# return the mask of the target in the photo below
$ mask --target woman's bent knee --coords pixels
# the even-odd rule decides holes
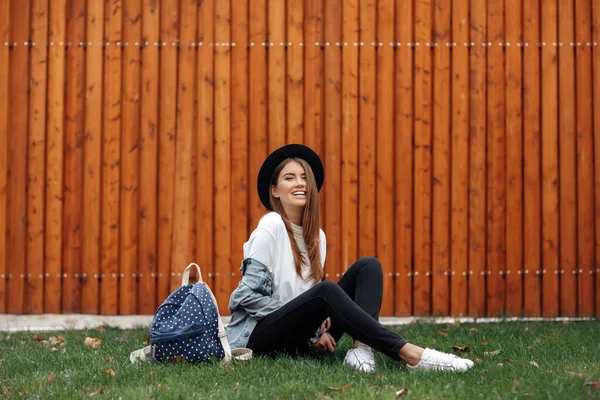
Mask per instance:
[[[363,268],[375,269],[381,272],[382,272],[382,267],[380,261],[376,258],[371,256],[367,256],[359,259],[359,266]]]

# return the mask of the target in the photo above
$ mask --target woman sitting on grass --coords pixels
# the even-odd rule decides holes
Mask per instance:
[[[345,332],[354,339],[354,348],[347,352],[344,363],[362,371],[370,372],[375,370],[373,348],[396,360],[405,360],[410,370],[441,370],[464,371],[473,366],[473,361],[408,343],[401,337],[382,326],[378,321],[383,293],[383,279],[381,265],[377,259],[370,257],[362,258],[352,264],[338,282],[323,281],[326,250],[325,234],[320,228],[318,193],[322,186],[324,178],[323,166],[317,154],[305,146],[293,144],[282,147],[270,154],[264,162],[258,176],[257,189],[262,204],[271,211],[264,216],[243,247],[242,279],[230,297],[229,308],[232,315],[227,331],[232,348],[249,347],[257,354],[272,355],[281,353],[294,354],[305,354],[310,351],[334,351],[337,342]]]

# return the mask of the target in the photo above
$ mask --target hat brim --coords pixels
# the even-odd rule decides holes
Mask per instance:
[[[257,190],[261,202],[267,209],[273,211],[270,202],[270,182],[274,171],[280,163],[289,158],[299,158],[304,160],[308,163],[312,170],[314,175],[318,191],[320,191],[324,181],[324,169],[320,158],[313,150],[306,146],[299,144],[288,144],[274,151],[266,158],[261,167],[258,175],[257,184]]]

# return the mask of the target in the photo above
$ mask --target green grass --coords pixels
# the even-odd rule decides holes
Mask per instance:
[[[600,380],[600,323],[596,321],[567,323],[516,323],[445,325],[416,324],[397,329],[410,342],[452,353],[452,346],[467,346],[471,351],[463,354],[474,360],[482,360],[466,373],[409,373],[403,364],[376,353],[377,372],[373,374],[358,373],[343,365],[342,360],[351,343],[347,335],[341,341],[335,354],[299,358],[283,357],[275,359],[257,357],[225,367],[218,364],[187,365],[129,364],[129,352],[144,345],[146,329],[126,330],[107,328],[98,330],[55,332],[40,332],[39,336],[44,339],[59,335],[65,336],[64,346],[35,341],[36,332],[0,333],[0,398],[89,398],[89,394],[103,387],[103,392],[92,398],[151,399],[217,398],[314,399],[325,398],[394,399],[396,391],[406,387],[408,391],[402,399],[459,399],[518,398],[553,399],[600,398],[600,391],[585,384]],[[97,349],[83,345],[86,337],[98,338],[103,341]],[[328,388],[342,388],[351,383],[344,391],[333,391]],[[484,354],[500,349],[497,355]]]

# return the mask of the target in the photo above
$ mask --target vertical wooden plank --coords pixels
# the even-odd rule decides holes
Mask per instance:
[[[122,93],[121,174],[120,197],[120,228],[119,251],[120,255],[119,292],[119,312],[128,315],[137,313],[137,284],[138,262],[138,223],[139,189],[140,117],[140,48],[134,44],[141,38],[141,0],[125,0],[123,6],[123,39],[122,80]]]
[[[576,70],[577,138],[577,144],[578,220],[577,228],[578,234],[578,315],[582,317],[592,317],[594,313],[594,277],[593,273],[595,244],[594,232],[595,228],[594,209],[594,170],[593,163],[594,149],[592,131],[593,127],[591,56],[591,48],[588,44],[591,40],[591,2],[587,0],[575,0],[575,7]]]
[[[213,47],[208,45],[214,42],[214,1],[205,1],[200,4],[198,16],[198,36],[199,40],[198,49],[198,85],[197,89],[198,113],[197,150],[198,154],[197,185],[197,236],[197,249],[198,259],[202,267],[210,271],[208,278],[211,285],[213,272],[217,267],[214,262],[214,236],[213,229],[214,195],[199,195],[203,193],[213,193],[214,187],[214,118],[213,114],[214,94],[214,58]],[[242,42],[239,46],[244,46],[245,42]],[[247,48],[241,47],[247,52]]]
[[[453,43],[452,53],[451,80],[452,89],[451,138],[451,236],[450,240],[451,294],[450,314],[456,316],[463,316],[467,314],[468,308],[468,246],[469,242],[468,231],[469,158],[469,57],[468,53],[469,31],[469,4],[467,0],[454,0],[452,4],[452,34],[451,39]]]
[[[50,1],[50,22],[48,40],[50,46],[48,52],[48,101],[46,157],[45,258],[45,270],[44,313],[61,313],[62,273],[62,258],[63,192],[64,111],[65,55],[65,47],[57,45],[65,41],[66,29],[66,0]]]
[[[481,44],[487,42],[487,28],[486,23],[487,5],[475,0],[470,0],[470,35],[471,47],[469,61],[470,65],[469,110],[470,119],[469,132],[470,141],[469,146],[469,266],[469,315],[481,317],[485,315],[485,311],[486,231],[486,126],[487,93],[486,48]]]
[[[152,0],[144,0],[142,6],[142,34],[140,44],[142,46],[141,87],[140,163],[139,248],[138,312],[143,315],[153,313],[156,309],[157,247],[157,217],[158,147],[158,135],[159,115],[158,111],[159,71],[159,52],[157,46],[152,45],[159,40],[160,14],[160,4]]]
[[[574,13],[574,5],[573,0],[558,1],[558,40],[560,45],[558,54],[559,70],[558,76],[559,82],[559,134],[560,212],[560,282],[560,316],[573,317],[577,315],[577,280],[576,276],[577,258],[577,181],[576,124],[575,73],[574,48],[569,44],[575,42]]]
[[[63,235],[63,295],[62,308],[63,312],[80,312],[81,304],[81,283],[79,276],[81,271],[82,215],[83,201],[83,147],[85,116],[84,96],[85,78],[85,60],[84,47],[79,45],[85,38],[85,3],[72,0],[68,5],[67,18],[67,42],[71,43],[67,50],[67,72],[65,118],[65,156]]]
[[[28,274],[26,290],[26,313],[43,314],[44,282],[44,207],[46,114],[47,74],[47,53],[48,47],[43,45],[48,40],[48,0],[33,0],[31,12],[31,33],[29,107],[28,179],[27,220],[27,270]]]
[[[232,9],[232,41],[237,44],[232,48],[231,61],[232,65],[231,74],[231,130],[231,147],[232,151],[231,170],[232,197],[231,202],[232,212],[231,221],[232,227],[231,231],[232,273],[234,273],[231,283],[235,286],[241,277],[239,269],[243,256],[243,244],[247,241],[249,234],[248,222],[249,218],[249,193],[253,188],[250,183],[252,179],[248,174],[248,139],[249,135],[248,128],[249,117],[248,112],[249,105],[248,96],[248,31],[249,23],[248,18],[249,0],[236,0],[236,5]]]
[[[267,133],[267,108],[268,104],[267,93],[267,62],[266,47],[260,44],[265,42],[267,31],[267,7],[266,0],[250,0],[249,10],[250,14],[249,21],[249,37],[250,45],[249,54],[250,60],[249,93],[249,124],[250,128],[249,171],[249,180],[251,189],[249,205],[250,211],[250,230],[254,229],[266,211],[260,202],[256,189],[256,181],[260,167],[267,155],[268,148]]]
[[[376,152],[376,142],[374,133],[376,129],[376,103],[377,99],[376,86],[376,50],[372,44],[376,39],[376,0],[365,0],[360,2],[359,16],[360,20],[359,49],[359,149],[359,186],[358,207],[359,257],[370,256],[376,254]]]
[[[7,264],[7,254],[8,244],[6,235],[8,227],[7,219],[8,215],[7,205],[8,183],[7,185],[8,171],[8,142],[9,130],[8,125],[9,93],[9,67],[10,63],[8,46],[0,46],[0,58],[6,62],[0,63],[0,313],[6,313],[7,304],[6,289],[7,282],[6,278],[8,273]],[[0,0],[0,44],[9,42],[10,38],[10,0]]]
[[[268,106],[269,104],[268,114],[269,150],[272,151],[282,146],[286,143],[286,117],[285,113],[286,103],[286,58],[285,51],[286,31],[285,27],[286,19],[286,1],[282,0],[268,0],[268,36],[269,40],[268,61]]]
[[[541,54],[541,79],[542,119],[541,123],[542,149],[542,263],[541,271],[543,293],[542,316],[556,317],[559,313],[558,249],[560,245],[559,241],[558,164],[558,105],[557,46],[551,45],[557,41],[557,5],[556,0],[544,0],[541,9],[541,35],[546,45],[542,45]]]
[[[357,44],[359,40],[359,0],[352,0],[344,2],[342,12],[343,24],[342,31],[344,48],[342,52],[342,71],[341,152],[341,233],[340,242],[341,272],[345,272],[350,265],[357,259],[358,243],[357,245],[358,231],[357,209],[358,203],[358,86],[358,68],[359,52]]]
[[[173,232],[173,249],[171,265],[171,290],[174,290],[181,285],[181,274],[192,258],[192,252],[190,216],[192,209],[191,185],[193,185],[191,163],[192,137],[194,118],[195,61],[196,51],[190,47],[196,36],[197,16],[195,0],[182,0],[181,4],[178,64],[177,105],[177,122],[176,139],[173,223],[176,228]]]
[[[7,292],[9,313],[19,314],[25,311],[25,277],[27,273],[26,254],[27,244],[26,240],[27,192],[26,180],[27,176],[28,124],[29,47],[30,21],[30,0],[14,0],[11,4],[11,19],[12,39],[14,46],[11,51],[10,64],[11,76],[18,76],[19,79],[9,79],[10,97],[10,104],[16,105],[11,110],[8,117],[10,133],[8,143],[8,234],[7,263],[11,277]]]
[[[122,33],[123,5],[121,0],[105,3],[105,44],[103,118],[102,181],[102,217],[101,262],[102,279],[101,284],[101,314],[117,314],[119,303],[118,281],[119,265],[119,226],[121,142],[121,77],[122,48],[116,43],[122,41]]]
[[[287,129],[287,143],[303,143],[304,139],[304,101],[303,96],[304,82],[304,49],[303,45],[304,29],[304,3],[296,0],[287,0],[286,12],[287,14],[287,39],[288,43],[287,54],[287,80],[286,93],[287,97],[286,110],[287,121],[286,125]]]
[[[394,51],[389,41],[393,41],[395,27],[394,23],[395,11],[394,2],[390,0],[377,0],[377,6],[376,35],[375,39],[378,45],[376,59],[376,93],[377,99],[376,142],[375,147],[377,156],[375,164],[376,172],[376,253],[383,269],[383,299],[381,307],[381,315],[394,315],[394,258],[395,254],[394,221],[395,184],[394,163],[395,138],[394,131],[394,99],[392,82],[394,77]],[[331,216],[328,212],[326,219],[330,220]],[[330,136],[330,129],[326,129],[327,135]],[[340,199],[331,199],[337,203]]]
[[[214,201],[219,207],[215,207],[214,222],[215,252],[215,295],[221,309],[226,312],[230,294],[237,282],[233,285],[232,273],[234,269],[231,260],[231,166],[231,92],[231,54],[230,47],[219,46],[215,50],[215,120],[215,170]],[[229,43],[231,39],[231,1],[220,0],[215,3],[215,39],[217,43]]]
[[[414,314],[418,316],[429,315],[431,311],[431,215],[432,207],[432,138],[432,82],[431,78],[432,60],[430,45],[432,41],[432,4],[425,2],[415,2],[415,36],[414,97],[415,132],[414,143],[414,264]]]
[[[331,0],[325,3],[324,19],[325,23],[325,37],[327,41],[325,47],[324,89],[325,95],[324,107],[325,123],[325,137],[324,162],[327,167],[325,171],[325,179],[326,183],[323,192],[326,220],[321,222],[327,235],[327,250],[326,269],[337,281],[344,271],[340,263],[341,225],[341,167],[341,100],[342,71],[341,67],[342,51],[341,43],[342,39],[342,2],[338,0]]]
[[[82,288],[81,313],[96,314],[100,311],[99,302],[100,247],[101,179],[102,121],[102,97],[103,53],[102,41],[104,32],[104,3],[92,0],[88,0],[86,14],[87,19],[86,34],[86,41],[88,45],[86,49],[85,114],[85,126],[83,182],[83,224],[82,247]]]
[[[433,5],[434,12],[433,41],[435,45],[433,54],[433,179],[432,220],[433,224],[432,233],[432,311],[434,315],[448,315],[450,308],[450,291],[448,273],[450,266],[450,198],[451,182],[450,167],[451,163],[450,118],[451,111],[450,92],[450,81],[451,75],[450,66],[451,14],[452,16],[451,2],[447,0],[436,0]]]
[[[525,253],[524,258],[524,312],[526,316],[540,316],[541,298],[541,283],[539,277],[536,273],[540,268],[541,258],[541,169],[540,106],[540,84],[539,80],[540,72],[540,61],[539,48],[535,45],[540,42],[539,33],[539,17],[540,12],[539,0],[523,2],[524,36],[523,53],[524,71],[523,88],[524,118],[524,242]]]
[[[596,313],[596,317],[600,317],[600,220],[600,124],[600,49],[597,47],[600,42],[600,5],[595,2],[592,6],[592,39],[594,47],[592,51],[593,73],[593,86],[592,91],[594,96],[593,100],[594,130],[594,163],[595,185],[595,216],[596,220],[595,229],[596,244],[595,255],[595,287],[596,303],[595,307]]]
[[[486,213],[488,222],[486,254],[487,260],[487,306],[486,310],[487,316],[499,317],[504,311],[505,303],[505,282],[504,278],[506,249],[506,191],[505,112],[505,83],[504,52],[499,43],[505,43],[504,24],[504,2],[491,0],[487,10],[488,25],[487,44],[487,92],[488,96],[487,109],[488,116],[487,123],[487,209]]]
[[[522,96],[523,79],[522,74],[522,55],[521,48],[516,45],[523,41],[522,30],[522,0],[508,0],[506,4],[506,45],[505,49],[506,61],[506,70],[505,74],[506,84],[506,197],[507,204],[506,215],[506,314],[514,317],[522,315],[523,305],[523,234],[523,122],[522,113],[523,109]]]
[[[413,298],[412,288],[413,282],[413,161],[413,139],[414,117],[413,99],[414,95],[413,76],[413,51],[411,45],[413,41],[413,0],[398,3],[395,12],[396,22],[395,26],[396,46],[394,83],[396,88],[395,93],[395,108],[396,124],[395,128],[396,144],[396,172],[395,177],[396,193],[396,225],[395,229],[396,237],[396,253],[395,257],[396,271],[395,300],[395,316],[407,316],[412,315]]]
[[[170,294],[171,278],[172,241],[174,228],[173,221],[175,181],[175,148],[177,105],[177,84],[178,80],[177,57],[177,48],[173,46],[165,46],[160,48],[160,99],[159,108],[160,112],[158,144],[159,148],[158,197],[158,267],[157,302],[161,302]],[[161,2],[160,32],[160,40],[148,45],[161,46],[161,40],[166,44],[175,42],[179,36],[179,14],[178,1]]]
[[[318,154],[322,157],[323,153],[321,142],[323,136],[322,131],[323,115],[322,117],[323,103],[323,49],[325,46],[324,42],[323,17],[323,0],[306,0],[305,3],[305,76],[304,95],[305,113],[304,117],[305,127],[304,134],[305,144],[310,147]],[[323,211],[323,201],[322,204],[321,211]]]

